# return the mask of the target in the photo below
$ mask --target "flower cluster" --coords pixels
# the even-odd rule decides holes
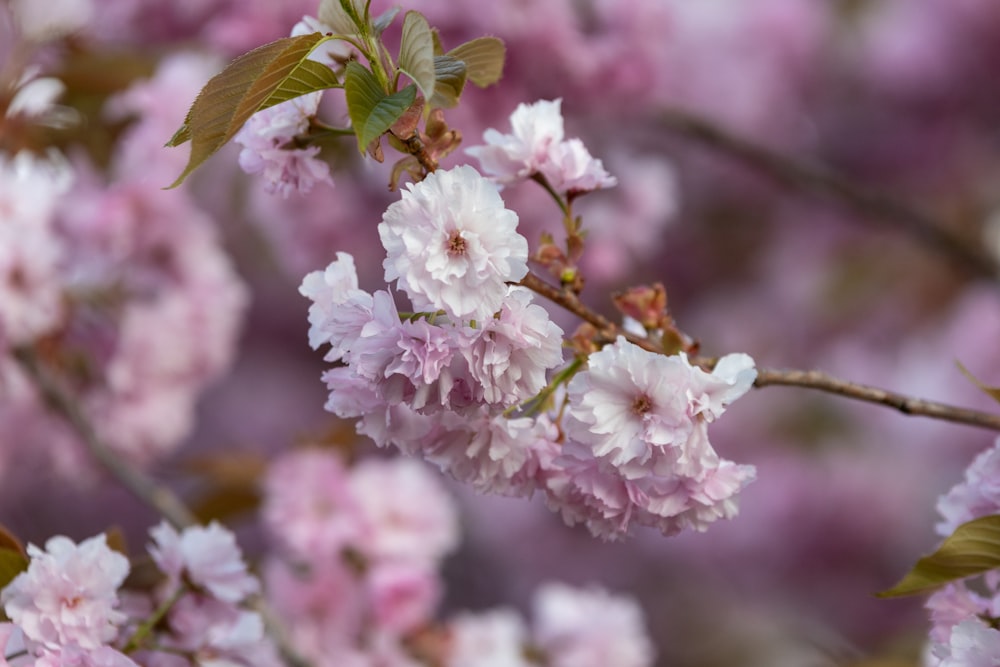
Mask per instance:
[[[404,639],[431,623],[442,591],[437,571],[443,558],[457,546],[458,516],[447,495],[423,465],[411,459],[366,459],[348,470],[332,452],[315,449],[306,449],[281,456],[271,467],[265,482],[264,521],[279,548],[264,568],[268,599],[287,625],[293,643],[304,656],[321,664],[352,664],[365,655],[387,659],[388,654],[402,654]]]
[[[579,589],[553,583],[543,586],[535,595],[533,632],[529,632],[519,614],[508,609],[460,613],[443,622],[434,620],[436,608],[443,591],[439,570],[443,558],[458,546],[457,512],[435,476],[424,466],[409,458],[366,459],[348,469],[333,452],[312,448],[283,455],[272,465],[265,482],[264,522],[280,548],[265,568],[266,592],[273,608],[286,623],[290,639],[302,656],[320,666],[377,664],[407,667],[434,664],[450,667],[486,667],[490,665],[572,667],[646,667],[653,662],[652,645],[645,633],[641,610],[633,600],[595,588]]]
[[[533,397],[546,386],[546,371],[562,363],[561,330],[523,287],[507,285],[526,275],[527,243],[515,230],[516,214],[503,207],[495,186],[468,166],[435,173],[403,194],[403,199],[390,207],[379,230],[389,253],[384,263],[386,280],[396,279],[418,311],[402,317],[389,290],[368,293],[359,289],[353,258],[343,253],[323,271],[307,275],[299,291],[312,300],[309,338],[312,346],[330,345],[326,360],[343,362],[323,375],[331,391],[326,408],[343,418],[361,419],[358,429],[381,446],[393,444],[407,452],[418,453],[480,490],[509,494],[530,493],[540,457],[530,443],[544,443],[547,430],[529,419],[507,419],[503,412]]]
[[[274,667],[280,664],[275,649],[264,635],[261,616],[242,607],[248,596],[257,592],[258,581],[248,573],[232,534],[217,524],[190,528],[179,533],[164,522],[150,531],[154,541],[148,550],[163,579],[150,590],[124,590],[122,586],[130,572],[129,559],[109,547],[103,534],[77,544],[62,535],[48,539],[44,549],[28,546],[29,566],[3,589],[0,599],[10,623],[0,624],[0,651],[9,664],[135,666],[139,664],[171,664],[180,667],[202,663],[208,659],[249,666]]]
[[[588,357],[586,370],[579,370],[582,357],[557,380],[547,376],[563,362],[561,330],[519,282],[527,273],[528,242],[517,232],[517,214],[506,208],[496,185],[469,165],[434,172],[407,189],[386,211],[378,231],[386,253],[384,276],[408,296],[414,312],[400,314],[391,291],[361,291],[353,258],[344,252],[322,272],[307,274],[299,291],[311,300],[309,341],[313,348],[329,345],[326,360],[337,364],[323,375],[330,392],[326,408],[340,417],[358,420],[358,431],[382,446],[391,445],[427,460],[479,491],[527,496],[539,490],[568,523],[584,523],[594,534],[611,540],[626,535],[633,524],[651,526],[668,535],[686,528],[703,530],[711,521],[736,515],[736,495],[754,476],[754,468],[722,460],[709,444],[706,427],[751,386],[757,371],[747,355],[724,356],[711,374],[690,364],[684,355],[669,357],[646,351],[623,338]],[[547,171],[553,147],[563,141],[557,102],[519,108],[512,119],[519,138],[504,155],[519,155],[519,176]]]
[[[641,611],[632,599],[612,595],[598,587],[580,589],[549,582],[536,591],[533,602],[533,626],[530,630],[518,614],[511,609],[496,609],[478,613],[464,613],[455,617],[450,624],[451,644],[446,667],[490,667],[494,665],[509,667],[530,667],[539,663],[549,667],[646,667],[653,664],[654,654],[652,645],[644,631]]]
[[[44,358],[45,370],[73,391],[82,411],[106,445],[135,463],[148,464],[171,450],[192,430],[195,403],[202,389],[224,371],[231,361],[248,294],[223,249],[214,222],[186,192],[163,193],[162,166],[150,166],[149,154],[163,145],[164,127],[172,124],[206,71],[206,58],[190,56],[166,59],[155,75],[109,98],[104,110],[111,118],[132,120],[110,152],[107,177],[80,151],[69,161],[53,147],[45,151],[17,150],[19,143],[0,139],[0,397],[0,430],[19,433],[19,446],[7,438],[0,453],[3,466],[42,464],[76,480],[90,467],[79,437],[68,430],[37,395],[12,352],[31,350]],[[6,110],[25,124],[47,124],[53,119],[62,85],[57,79],[35,78],[18,92],[32,98]]]

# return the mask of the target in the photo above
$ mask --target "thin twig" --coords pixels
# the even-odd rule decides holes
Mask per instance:
[[[12,353],[39,391],[42,398],[51,409],[65,419],[79,435],[92,456],[134,495],[159,513],[178,529],[198,524],[197,519],[177,496],[169,489],[129,465],[116,454],[100,439],[92,425],[79,406],[53,378],[49,376],[41,366],[33,350],[26,348],[18,348]]]
[[[819,371],[759,369],[755,385],[759,388],[770,386],[794,386],[822,391],[855,400],[888,406],[908,415],[927,417],[1000,431],[1000,414],[989,413],[916,398],[839,379]],[[630,342],[655,353],[664,353],[653,341],[622,330],[603,316],[591,310],[570,291],[557,289],[529,272],[520,284],[550,300],[594,326],[605,342],[612,342],[617,335],[623,336]],[[695,365],[711,368],[717,360],[705,357],[697,357],[690,360]]]
[[[631,333],[622,329],[600,314],[590,309],[570,290],[558,288],[549,284],[533,273],[529,272],[518,284],[533,291],[566,309],[594,327],[600,336],[600,342],[613,342],[617,336],[623,336],[630,342],[654,353],[663,353],[662,349],[649,339]]]
[[[702,118],[680,110],[670,109],[661,113],[659,119],[663,127],[712,149],[730,156],[786,187],[811,193],[838,201],[867,219],[879,222],[905,232],[932,250],[946,256],[959,269],[973,276],[995,280],[1000,278],[1000,265],[980,247],[967,241],[939,221],[908,205],[857,184],[827,168],[798,161],[729,132]]]
[[[893,408],[906,415],[921,416],[1000,431],[1000,414],[988,413],[921,399],[873,387],[842,380],[819,371],[759,369],[755,387],[778,386],[793,386],[814,389],[861,401],[878,404]]]

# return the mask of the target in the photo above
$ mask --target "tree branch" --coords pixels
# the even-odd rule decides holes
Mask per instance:
[[[906,415],[921,416],[1000,431],[1000,414],[989,413],[916,398],[839,379],[819,371],[760,369],[754,385],[759,388],[770,386],[793,386],[818,390],[855,400],[877,404],[893,408]],[[584,304],[570,291],[557,289],[530,272],[519,284],[550,300],[594,326],[604,342],[612,342],[618,334],[642,348],[655,353],[665,353],[653,341],[622,330],[603,316],[593,311]],[[692,364],[708,368],[713,367],[717,360],[705,357],[691,358]]]
[[[135,496],[164,517],[179,529],[197,524],[197,520],[180,499],[168,488],[159,484],[153,479],[129,465],[103,443],[79,406],[41,366],[33,350],[23,347],[14,350],[13,355],[38,390],[42,398],[51,410],[64,418],[78,434],[93,457]]]
[[[588,308],[571,290],[556,288],[529,271],[529,272],[518,284],[531,290],[557,304],[593,326],[598,332],[601,339],[597,342],[609,343],[613,342],[617,336],[623,336],[630,342],[649,351],[656,353],[663,353],[663,349],[647,338],[633,334],[623,330],[602,315]]]
[[[907,415],[921,416],[1000,431],[1000,414],[988,413],[921,399],[869,386],[838,379],[820,371],[758,369],[758,376],[755,382],[755,387],[780,386],[791,386],[809,388],[861,401],[887,406]]]
[[[865,188],[822,166],[799,162],[727,131],[700,117],[676,109],[668,109],[659,115],[661,125],[670,131],[698,142],[702,145],[731,157],[787,188],[804,191],[839,202],[863,217],[906,233],[930,249],[950,259],[956,268],[974,277],[996,280],[1000,277],[1000,267],[995,259],[977,245],[970,243],[943,224],[922,212],[880,193]]]

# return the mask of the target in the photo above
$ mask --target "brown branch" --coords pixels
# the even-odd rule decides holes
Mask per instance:
[[[587,307],[572,291],[558,288],[549,284],[533,273],[529,272],[520,282],[521,286],[525,287],[552,301],[591,325],[596,329],[600,337],[599,342],[613,343],[617,336],[623,336],[630,342],[649,351],[656,353],[663,353],[663,349],[647,338],[633,334],[622,329],[603,316]]]
[[[820,371],[758,369],[758,376],[755,382],[755,387],[778,386],[792,386],[814,389],[856,400],[887,406],[907,415],[926,417],[1000,431],[1000,414],[989,413],[916,398],[885,390],[838,379]]]
[[[669,109],[660,114],[659,119],[663,127],[741,162],[786,188],[804,191],[839,202],[870,221],[878,222],[908,234],[930,249],[947,257],[956,267],[974,277],[996,280],[1000,277],[1000,267],[992,257],[978,246],[967,241],[939,221],[901,202],[857,184],[825,167],[797,161],[725,130],[700,117],[679,110]]]
[[[198,524],[197,519],[177,496],[169,489],[129,465],[116,454],[100,439],[92,425],[79,406],[59,384],[43,370],[33,350],[26,348],[14,349],[13,355],[37,388],[42,398],[51,410],[66,420],[78,434],[93,457],[135,496],[168,520],[178,529]]]
[[[438,167],[437,161],[430,155],[417,133],[402,141],[410,154],[415,157],[418,162],[428,174],[436,171]]]
[[[818,390],[855,400],[877,404],[893,408],[906,415],[921,416],[1000,431],[1000,414],[989,413],[916,398],[839,379],[819,371],[759,369],[755,385],[759,388],[770,386],[793,386]],[[519,284],[550,300],[594,326],[605,342],[612,342],[618,334],[642,348],[655,353],[665,353],[653,341],[622,330],[603,316],[591,310],[571,292],[554,287],[530,272]],[[708,368],[713,367],[718,360],[705,357],[696,357],[691,359],[692,364]]]

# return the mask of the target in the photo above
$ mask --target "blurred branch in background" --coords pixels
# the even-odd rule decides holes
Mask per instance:
[[[51,410],[63,418],[79,435],[93,457],[135,496],[160,514],[178,528],[194,526],[199,522],[181,500],[169,489],[131,466],[104,444],[76,401],[42,368],[33,350],[24,347],[14,350],[13,355],[37,389],[41,398]]]
[[[657,117],[663,128],[733,158],[784,187],[805,192],[834,201],[850,209],[865,219],[900,231],[910,236],[935,253],[950,260],[956,269],[972,278],[1000,279],[1000,266],[984,249],[953,232],[947,225],[904,203],[855,183],[826,167],[796,160],[732,133],[699,116],[677,109],[666,109]]]

